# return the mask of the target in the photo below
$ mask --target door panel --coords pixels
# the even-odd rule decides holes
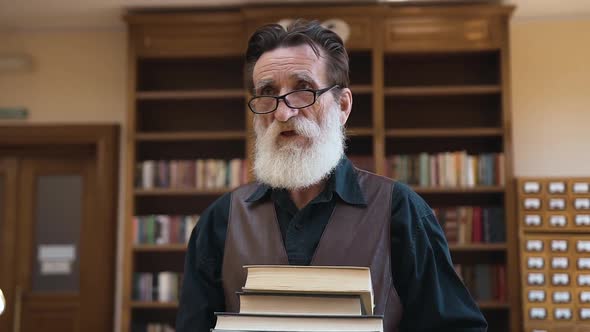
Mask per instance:
[[[80,261],[77,252],[79,248],[80,232],[82,216],[82,199],[84,178],[80,175],[42,175],[37,177],[34,242],[33,248],[38,248],[32,255],[37,256],[37,263],[33,265],[32,288],[35,292],[39,291],[56,292],[62,291],[69,292],[78,292],[80,283]],[[43,263],[39,261],[41,255],[55,255],[57,254],[69,255],[73,256],[70,262],[53,261],[49,259]],[[62,273],[63,269],[71,269],[71,273]]]
[[[23,331],[54,331],[75,332],[80,330],[79,313],[79,296],[53,295],[35,295],[33,299],[23,298],[23,301],[28,304],[22,313],[23,317],[27,317],[27,319],[23,319],[21,325]]]
[[[95,264],[94,255],[104,245],[100,230],[102,227],[94,221],[96,203],[91,196],[96,187],[95,178],[95,167],[91,159],[79,158],[65,159],[23,159],[20,164],[19,187],[21,191],[19,200],[18,221],[18,286],[21,287],[22,313],[20,317],[21,332],[46,331],[70,331],[74,332],[105,331],[105,325],[97,320],[111,321],[109,316],[105,317],[103,307],[112,289],[104,289],[100,282],[104,275],[101,264]]]

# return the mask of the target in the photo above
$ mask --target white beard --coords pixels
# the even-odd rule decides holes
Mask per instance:
[[[344,154],[345,142],[344,128],[340,123],[339,115],[340,109],[335,103],[326,113],[320,124],[303,117],[293,117],[286,122],[282,123],[275,121],[266,129],[259,121],[254,121],[256,136],[254,167],[254,173],[259,182],[266,184],[274,188],[283,188],[289,190],[295,190],[307,188],[327,178],[334,169]],[[278,146],[277,140],[283,130],[294,130],[298,135],[306,137],[309,143],[301,146],[293,142]]]

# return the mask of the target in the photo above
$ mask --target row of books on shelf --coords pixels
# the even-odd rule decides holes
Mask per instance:
[[[426,187],[465,187],[488,186],[505,186],[504,153],[485,153],[477,155],[470,155],[465,151],[457,151],[434,154],[423,153],[408,155],[394,155],[387,158],[387,175],[392,178],[411,185]]]
[[[169,244],[178,244],[187,243],[190,237],[192,231],[198,222],[200,217],[199,215],[149,215],[145,216],[135,216],[133,219],[133,244],[156,244],[160,245]]]
[[[455,269],[465,285],[473,297],[477,301],[491,301],[504,302],[507,300],[506,267],[502,264],[484,264],[466,265],[456,264]]]
[[[166,271],[161,272],[138,272],[133,275],[133,291],[132,298],[136,301],[161,302],[178,302],[183,275],[181,273]]]
[[[506,231],[505,223],[504,208],[500,207],[462,206],[453,207],[432,208],[444,232],[448,243],[453,244],[492,243],[502,243],[506,241]]]
[[[434,154],[423,153],[415,154],[391,155],[386,158],[386,176],[414,186],[429,187],[462,187],[491,186],[505,186],[504,153],[486,153],[475,155],[470,155],[465,151],[454,151]],[[375,171],[375,164],[373,156],[367,155],[349,155],[348,157],[357,167],[371,171]]]
[[[136,168],[135,184],[136,188],[146,189],[161,188],[178,188],[210,190],[232,188],[237,187],[248,182],[248,170],[247,161],[243,159],[220,160],[218,159],[199,159],[195,160],[147,160],[137,163]]]
[[[465,151],[455,151],[435,154],[422,153],[418,154],[395,155],[389,156],[386,160],[386,168],[387,176],[408,184],[425,187],[465,187],[488,186],[505,186],[504,153],[485,153],[477,155],[470,155]],[[209,190],[233,188],[237,187],[248,182],[248,166],[247,160],[241,159],[221,160],[215,159],[198,159],[196,160],[145,160],[137,164],[135,184],[137,188],[145,189],[162,188],[179,188]],[[349,157],[357,167],[374,171],[374,161],[372,156],[351,155]]]
[[[432,208],[444,231],[447,241],[451,244],[496,243],[502,243],[506,241],[504,208],[500,207],[458,206],[454,207],[446,207]],[[148,215],[133,217],[133,244],[163,245],[187,243],[192,231],[199,221],[199,215]]]

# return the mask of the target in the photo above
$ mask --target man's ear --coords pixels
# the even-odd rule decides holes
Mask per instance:
[[[343,127],[346,123],[351,111],[352,107],[352,102],[353,102],[351,90],[348,88],[342,88],[340,92],[339,104],[341,112],[340,113],[340,122]]]

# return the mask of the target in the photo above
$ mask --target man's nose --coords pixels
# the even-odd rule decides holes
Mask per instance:
[[[280,100],[277,108],[275,112],[274,113],[274,119],[280,122],[286,122],[291,118],[297,115],[298,113],[298,109],[292,108],[291,108],[286,104],[284,100]]]

